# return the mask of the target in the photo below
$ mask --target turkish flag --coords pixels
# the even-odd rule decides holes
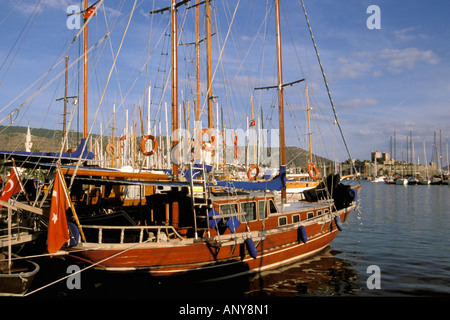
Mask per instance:
[[[61,173],[57,169],[52,195],[48,229],[48,238],[47,242],[48,252],[52,254],[57,252],[62,246],[65,243],[69,240],[69,233],[67,223],[66,215],[66,211],[70,206],[69,199],[62,181]]]
[[[14,166],[11,171],[10,175],[4,188],[2,194],[1,192],[0,200],[7,201],[11,198],[11,196],[21,191],[22,189],[21,185],[19,181],[18,175]],[[0,205],[0,208],[2,208],[2,205]]]

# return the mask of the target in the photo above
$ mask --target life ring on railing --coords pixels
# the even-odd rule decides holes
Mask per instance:
[[[314,180],[318,179],[319,176],[317,167],[316,167],[314,163],[308,163],[307,170],[310,177]]]
[[[214,135],[209,131],[207,131],[211,129],[207,129],[206,128],[202,129],[202,137],[201,142],[202,140],[202,149],[206,151],[213,151],[216,147],[216,140]],[[206,132],[207,133],[210,135],[211,146],[207,146],[205,141],[203,141],[203,136]]]
[[[155,137],[151,135],[146,135],[141,142],[141,150],[144,155],[147,156],[153,155],[156,151],[158,145]],[[153,144],[153,147],[151,151],[147,151],[146,148],[146,142],[149,140],[151,140]]]
[[[111,143],[109,143],[105,148],[106,153],[109,154],[115,155],[116,151],[116,150],[115,146]]]
[[[259,174],[259,167],[256,165],[252,165],[249,169],[247,173],[247,175],[250,180],[253,180],[257,179],[257,178]],[[252,176],[251,173],[253,169],[256,169],[256,171],[255,175]]]
[[[233,131],[231,135],[233,140],[234,146],[234,154],[235,158],[239,158],[240,156],[240,151],[237,144],[238,143],[238,139],[237,135],[235,131]]]

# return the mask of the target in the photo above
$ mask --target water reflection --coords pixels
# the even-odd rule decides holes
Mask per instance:
[[[354,268],[355,264],[337,257],[341,252],[332,249],[328,247],[323,251],[308,259],[275,270],[264,272],[255,277],[249,282],[249,290],[246,294],[247,297],[254,297],[258,298],[275,296],[280,297],[315,296],[354,295],[361,290],[360,280],[358,273]]]

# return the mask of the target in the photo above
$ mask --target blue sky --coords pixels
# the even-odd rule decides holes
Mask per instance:
[[[423,163],[422,140],[426,142],[428,162],[431,158],[434,132],[441,130],[444,146],[449,135],[450,101],[450,29],[447,22],[450,2],[442,0],[418,1],[304,0],[313,32],[345,137],[353,158],[369,159],[371,150],[389,151],[390,138],[396,131],[398,159],[401,148],[406,155],[406,137],[412,132],[417,155]],[[0,51],[0,119],[6,118],[1,125],[9,124],[8,114],[26,102],[16,115],[14,125],[28,125],[39,128],[61,129],[62,102],[54,101],[64,95],[63,56],[68,55],[72,64],[79,56],[79,43],[70,44],[77,31],[66,27],[67,6],[80,3],[68,0],[24,0],[16,2],[1,0],[0,27],[1,46]],[[216,1],[212,2],[213,20],[212,63],[215,74],[213,88],[217,103],[223,107],[227,127],[246,128],[246,117],[251,115],[250,96],[253,96],[255,115],[263,108],[265,128],[277,128],[276,94],[275,90],[256,91],[252,88],[276,84],[274,7],[272,1],[256,0]],[[101,123],[105,133],[110,132],[113,103],[117,110],[116,126],[120,132],[125,125],[125,108],[129,110],[129,121],[134,120],[134,103],[142,107],[146,117],[145,89],[150,82],[152,86],[151,119],[164,121],[164,103],[159,109],[158,105],[162,100],[170,105],[170,78],[163,98],[163,89],[168,73],[168,37],[162,36],[169,21],[168,13],[149,16],[149,10],[167,6],[170,1],[137,1],[137,5],[103,101],[98,110],[93,131],[99,133]],[[335,146],[329,143],[340,139],[302,9],[299,1],[281,0],[283,59],[283,78],[286,83],[305,77],[310,93],[314,150],[319,154],[342,161],[347,158],[340,142]],[[95,46],[89,59],[89,127],[99,104],[100,98],[126,25],[133,1],[106,0],[89,27],[89,44]],[[288,145],[307,147],[305,82],[285,89],[286,140]],[[194,46],[181,45],[179,51],[179,98],[194,99]],[[194,10],[179,9],[180,42],[184,44],[195,41]],[[380,7],[381,29],[367,29],[366,21],[372,15],[365,12],[371,4]],[[79,66],[76,62],[69,72],[69,95],[78,95]],[[203,92],[206,86],[204,47],[202,42],[201,71]],[[114,29],[110,37],[101,40],[108,29]],[[206,25],[203,20],[200,25],[202,39]],[[77,128],[77,114],[71,128]],[[46,78],[41,78],[58,62]],[[34,90],[40,90],[39,95],[33,96]],[[206,114],[201,117],[206,127]],[[330,145],[322,149],[322,142]]]

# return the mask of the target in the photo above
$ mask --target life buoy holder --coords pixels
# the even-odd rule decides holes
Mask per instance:
[[[144,155],[147,156],[153,155],[156,151],[158,145],[157,141],[155,137],[151,135],[146,135],[141,142],[141,150]],[[151,140],[153,144],[153,147],[151,151],[147,151],[146,148],[146,142],[149,140]]]
[[[319,177],[318,170],[314,163],[308,163],[307,170],[309,175],[313,180],[317,180]]]
[[[253,180],[257,179],[257,178],[259,174],[259,167],[256,165],[252,165],[249,169],[247,173],[247,175],[250,180]],[[255,175],[252,176],[251,173],[253,169],[256,169],[256,171]]]
[[[109,143],[105,148],[106,153],[109,154],[115,155],[116,151],[116,150],[115,146],[111,143]]]
[[[202,149],[206,151],[213,151],[216,147],[216,141],[215,136],[211,133],[210,129],[208,129],[204,128],[203,130],[202,128],[202,140],[201,138],[202,144]],[[206,133],[210,135],[211,146],[207,146],[206,143],[208,142],[204,141],[203,140],[203,135]]]

